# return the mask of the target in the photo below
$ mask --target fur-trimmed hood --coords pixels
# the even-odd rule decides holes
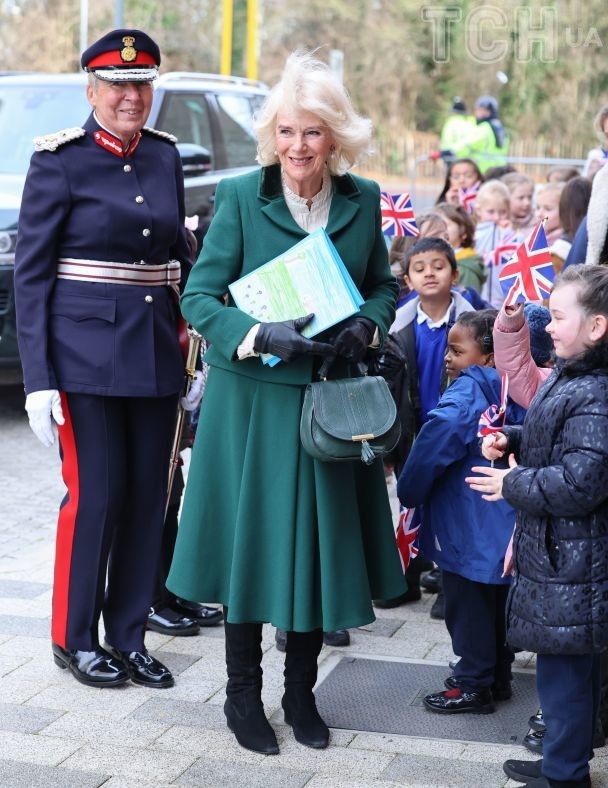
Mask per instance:
[[[594,177],[591,197],[588,208],[587,219],[587,228],[588,238],[587,251],[585,264],[599,264],[601,254],[605,244],[608,233],[608,165],[601,168]]]

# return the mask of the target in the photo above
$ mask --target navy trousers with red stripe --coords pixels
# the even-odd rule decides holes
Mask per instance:
[[[60,508],[57,537],[53,600],[52,641],[67,649],[93,650],[98,644],[98,622],[102,613],[107,641],[118,649],[132,651],[143,647],[148,610],[153,596],[161,546],[169,460],[178,395],[158,398],[106,397],[85,394],[61,393],[62,405],[66,422],[59,430],[62,473],[68,490]]]

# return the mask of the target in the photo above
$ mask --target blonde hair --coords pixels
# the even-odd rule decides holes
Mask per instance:
[[[495,179],[484,182],[478,191],[475,203],[477,209],[484,201],[491,199],[497,199],[502,201],[504,206],[508,209],[510,208],[510,193],[508,188],[502,181]]]
[[[523,185],[528,186],[534,191],[535,183],[533,179],[523,173],[511,172],[501,177],[500,181],[505,184],[511,193],[518,187]]]
[[[288,57],[279,82],[273,87],[256,117],[255,128],[258,139],[257,161],[263,166],[275,165],[279,160],[276,152],[275,133],[278,113],[284,111],[291,111],[297,114],[307,112],[317,116],[329,129],[333,137],[335,149],[328,159],[328,167],[331,175],[341,175],[350,169],[362,155],[370,151],[372,127],[371,121],[357,114],[343,85],[326,64],[309,54],[297,51]]]
[[[553,192],[559,197],[566,183],[562,181],[551,181],[540,184],[537,189],[536,195],[538,198],[541,194]]]

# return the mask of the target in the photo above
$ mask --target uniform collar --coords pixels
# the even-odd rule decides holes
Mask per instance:
[[[258,196],[265,204],[261,210],[277,225],[292,232],[303,236],[307,235],[306,231],[299,227],[293,218],[285,201],[283,192],[280,166],[276,164],[260,169]],[[330,235],[350,223],[360,209],[359,202],[353,199],[360,195],[360,191],[353,177],[348,173],[341,176],[332,176],[333,193],[328,222],[326,232]]]
[[[142,136],[140,131],[133,135],[126,149],[123,148],[122,140],[100,123],[95,113],[96,112],[92,112],[84,127],[88,134],[90,133],[94,141],[103,149],[120,158],[128,158],[132,156],[136,149]]]
[[[449,321],[451,311],[454,305],[454,299],[452,298],[446,312],[439,320],[433,321],[422,309],[420,301],[417,302],[416,311],[416,318],[419,325],[426,322],[429,328],[438,328],[448,323]]]

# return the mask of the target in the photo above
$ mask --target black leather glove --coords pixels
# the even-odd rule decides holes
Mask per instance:
[[[356,316],[348,319],[332,341],[338,355],[343,357],[350,361],[357,363],[363,359],[369,346],[372,341],[376,328],[375,324],[370,318]]]
[[[302,354],[312,354],[324,356],[335,356],[336,352],[332,345],[314,341],[302,336],[300,332],[315,317],[312,313],[304,317],[286,321],[261,323],[254,341],[254,349],[260,353],[269,353],[278,357],[283,361],[287,362]]]

